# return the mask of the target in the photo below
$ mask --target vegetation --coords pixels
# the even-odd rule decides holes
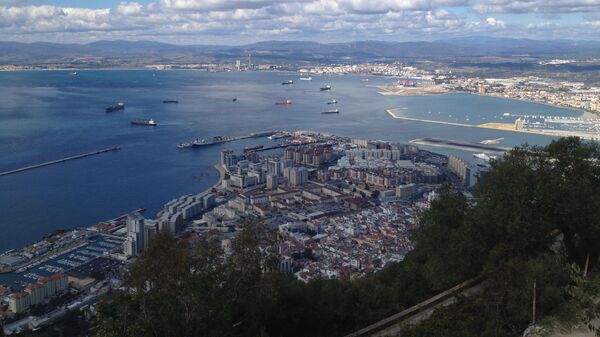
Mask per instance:
[[[113,294],[100,305],[96,335],[100,337],[127,336],[339,336],[356,330],[417,303],[474,276],[482,275],[485,280],[480,294],[461,299],[453,307],[437,310],[431,320],[405,330],[406,336],[519,336],[531,320],[531,299],[534,281],[537,288],[539,316],[566,315],[588,322],[599,315],[598,306],[591,296],[599,288],[595,278],[582,276],[588,260],[590,271],[596,270],[600,248],[600,168],[600,149],[596,143],[588,143],[576,138],[564,138],[544,147],[525,146],[511,151],[500,160],[494,162],[484,181],[474,189],[472,202],[448,185],[439,190],[440,195],[420,218],[420,225],[414,236],[416,247],[402,263],[392,264],[374,275],[358,280],[317,280],[304,284],[278,272],[278,262],[276,258],[277,237],[257,221],[248,221],[226,255],[217,242],[208,242],[192,250],[170,237],[159,234],[128,273],[125,282],[127,290]],[[313,252],[299,252],[309,257]]]

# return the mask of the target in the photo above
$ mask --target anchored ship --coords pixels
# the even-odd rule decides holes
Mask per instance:
[[[126,109],[124,103],[120,102],[115,105],[110,107],[108,107],[104,110],[108,113],[113,112]]]
[[[245,147],[244,149],[244,153],[254,152],[254,151],[262,149],[265,146],[263,145],[259,145],[257,146],[249,147]]]
[[[284,101],[277,101],[273,103],[276,105],[287,105],[292,104],[291,100],[286,100]]]
[[[305,81],[311,81],[312,79],[312,77],[308,76],[310,77],[300,77],[300,80]]]
[[[329,105],[334,105],[338,103],[336,100],[333,100],[327,103]]]
[[[142,119],[132,120],[131,123],[132,125],[151,126],[157,126],[157,122],[151,118],[151,119],[146,120]]]
[[[293,84],[293,81],[291,80],[289,80],[285,82],[282,82],[282,85],[289,85]]]
[[[331,85],[327,85],[325,86],[320,88],[321,91],[324,91],[331,90]]]
[[[321,112],[324,114],[339,114],[339,109],[334,109],[330,110],[325,110]]]
[[[219,136],[215,136],[210,138],[196,139],[192,141],[181,143],[176,146],[179,148],[200,147],[223,143],[228,142],[233,140],[235,138],[229,137]]]
[[[178,100],[163,100],[163,103],[173,103],[177,104],[178,102]]]

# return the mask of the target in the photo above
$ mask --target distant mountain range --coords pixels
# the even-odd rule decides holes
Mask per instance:
[[[478,37],[468,37],[432,41],[400,42],[360,41],[344,43],[321,43],[306,41],[268,41],[240,46],[194,45],[177,45],[147,41],[100,41],[87,44],[65,44],[38,42],[34,43],[0,42],[0,64],[28,64],[70,62],[92,57],[137,59],[141,62],[170,62],[174,63],[201,62],[229,62],[236,59],[245,59],[250,53],[256,62],[296,63],[301,62],[321,63],[358,62],[400,59],[413,59],[417,58],[441,60],[455,58],[485,57],[490,56],[503,57],[526,56],[536,58],[561,57],[600,57],[600,41],[542,40]]]

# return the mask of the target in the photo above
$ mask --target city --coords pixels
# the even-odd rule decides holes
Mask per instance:
[[[0,266],[3,272],[22,276],[20,280],[2,286],[3,302],[2,316],[7,333],[40,328],[69,311],[84,309],[93,313],[96,300],[111,289],[118,289],[121,284],[120,278],[132,260],[143,252],[156,232],[175,234],[191,246],[209,238],[220,238],[222,247],[227,247],[240,228],[242,219],[254,215],[281,235],[279,256],[281,272],[294,274],[297,279],[307,282],[316,278],[357,278],[381,269],[388,263],[401,261],[406,253],[412,249],[410,236],[417,223],[417,216],[435,197],[435,188],[447,180],[449,174],[460,187],[468,184],[469,174],[448,163],[446,156],[420,150],[416,146],[341,137],[306,131],[274,133],[290,144],[309,144],[289,147],[279,153],[266,155],[251,149],[239,154],[223,149],[217,168],[222,171],[222,179],[211,190],[195,195],[186,195],[168,202],[155,217],[147,217],[142,210],[85,228],[49,234],[44,240],[19,250],[11,250],[0,255]],[[31,316],[20,318],[29,311]],[[55,280],[61,284],[49,284]]]
[[[600,0],[475,0],[128,0],[0,0],[0,303],[0,336],[31,337],[309,337],[600,337]]]

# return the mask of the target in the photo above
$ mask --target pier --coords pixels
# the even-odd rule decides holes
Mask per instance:
[[[113,147],[101,149],[96,151],[81,154],[59,159],[46,162],[38,164],[28,166],[16,169],[3,172],[0,172],[0,176],[4,176],[19,173],[25,171],[39,168],[56,164],[87,157],[100,154],[102,153],[116,151],[122,149],[118,146],[113,146]]]

